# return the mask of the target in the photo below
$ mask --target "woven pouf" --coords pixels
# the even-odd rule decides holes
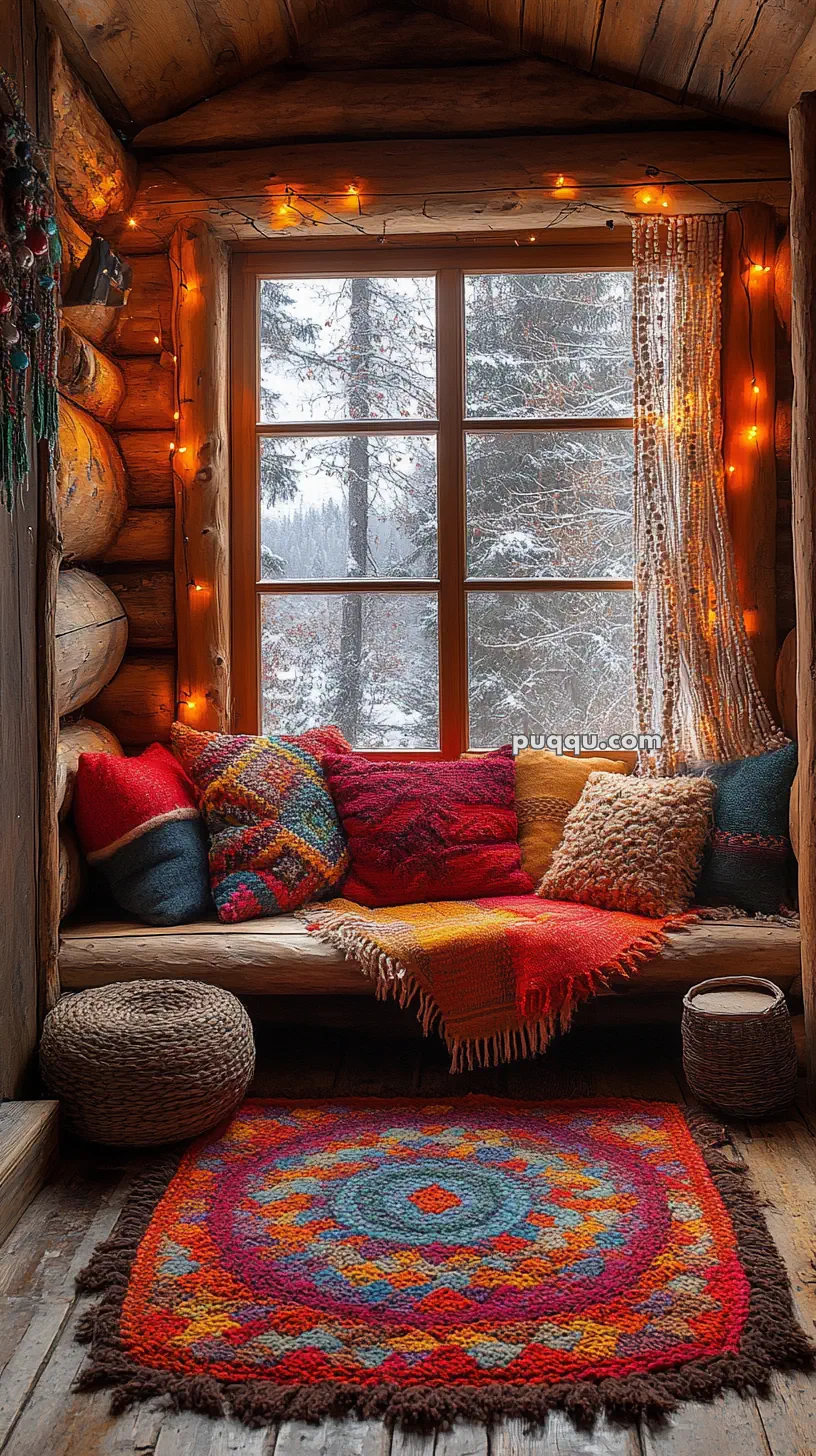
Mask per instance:
[[[63,997],[46,1018],[40,1048],[41,1071],[47,1087],[59,1098],[62,1126],[85,1139],[103,1144],[140,1146],[173,1142],[207,1131],[233,1112],[243,1097],[253,1076],[255,1055],[251,1022],[240,1002],[224,989],[190,982],[141,980],[96,988]]]
[[[797,1059],[790,1016],[783,993],[769,980],[747,976],[710,979],[691,988],[684,999],[682,1026],[684,1070],[690,1089],[700,1101],[730,1115],[754,1117],[777,1111],[792,1102],[796,1089]]]

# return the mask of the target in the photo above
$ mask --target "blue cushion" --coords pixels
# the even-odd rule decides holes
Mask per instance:
[[[773,914],[794,908],[796,901],[796,867],[789,836],[790,793],[797,766],[797,746],[793,742],[778,750],[729,763],[697,765],[692,772],[705,774],[717,784],[713,836],[707,850],[695,894],[697,903],[733,905],[750,913]]]
[[[122,846],[99,864],[115,899],[120,906],[148,924],[171,925],[192,921],[210,912],[213,908],[209,885],[207,837],[202,820],[197,818],[163,821]]]

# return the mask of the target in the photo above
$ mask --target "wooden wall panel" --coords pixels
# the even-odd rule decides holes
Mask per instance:
[[[170,509],[135,509],[128,511],[122,528],[103,558],[107,564],[122,563],[170,563],[173,557],[174,512]]]
[[[37,593],[40,522],[38,516],[39,472],[33,470],[27,487],[18,494],[13,515],[0,506],[0,781],[3,786],[4,833],[0,847],[0,1025],[3,1031],[0,1059],[0,1097],[18,1097],[26,1091],[38,1030],[38,833],[40,752],[38,698],[38,629],[43,627]],[[30,0],[0,0],[0,62],[17,86],[32,125],[45,138],[46,92],[45,59],[37,48],[37,10]],[[43,724],[43,746],[47,746],[48,724]]]
[[[776,218],[773,210],[761,204],[752,204],[731,213],[726,218],[723,263],[723,310],[722,373],[724,452],[727,505],[736,562],[740,602],[757,669],[759,683],[772,714],[775,710],[776,626],[776,474],[774,444],[775,383],[775,326],[773,265],[776,248]]]
[[[178,358],[179,447],[173,459],[176,488],[176,602],[178,626],[178,693],[183,721],[205,729],[228,731],[230,726],[229,429],[228,378],[224,363],[229,355],[228,328],[229,271],[226,248],[204,223],[182,221],[173,239],[174,278],[186,281],[186,288],[178,282],[177,323],[174,350]]]
[[[104,581],[124,608],[128,622],[128,646],[130,651],[149,649],[168,649],[174,646],[175,638],[174,579],[172,570],[159,571],[129,568],[117,571],[104,571]]]

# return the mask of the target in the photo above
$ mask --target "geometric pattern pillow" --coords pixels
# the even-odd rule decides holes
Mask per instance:
[[[561,840],[567,816],[577,803],[591,773],[595,771],[628,774],[630,765],[622,761],[601,759],[597,757],[578,758],[537,749],[523,749],[516,756],[515,800],[518,819],[522,866],[537,882],[549,866],[553,852]]]
[[[171,741],[195,786],[209,836],[209,860],[211,888],[219,920],[230,923],[289,912],[310,900],[324,898],[341,880],[349,863],[345,840],[318,758],[296,738],[266,737],[200,732],[176,722],[171,729]],[[312,749],[321,752],[320,733],[302,735]]]
[[[690,771],[703,774],[715,784],[714,832],[706,854],[695,897],[701,904],[732,905],[750,913],[775,914],[794,908],[796,901],[796,866],[789,836],[790,794],[797,767],[797,744],[792,742],[777,750],[728,763],[698,764]]]
[[[715,785],[707,778],[637,779],[617,774],[592,772],[579,802],[566,819],[563,837],[536,892],[547,899],[560,899],[653,917],[666,916],[685,910],[691,900],[712,818]]]

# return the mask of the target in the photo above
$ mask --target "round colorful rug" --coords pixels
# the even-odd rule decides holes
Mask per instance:
[[[760,1384],[772,1367],[809,1361],[810,1346],[794,1321],[785,1273],[741,1174],[716,1151],[714,1129],[689,1125],[680,1109],[670,1104],[618,1101],[533,1104],[483,1098],[444,1101],[247,1102],[227,1127],[193,1145],[174,1170],[157,1171],[136,1193],[111,1246],[100,1251],[82,1280],[85,1288],[109,1288],[82,1331],[94,1344],[82,1384],[115,1384],[117,1405],[161,1391],[214,1413],[228,1406],[250,1421],[349,1410],[437,1423],[459,1414],[488,1419],[503,1412],[540,1416],[557,1404],[584,1418],[603,1406],[619,1416],[668,1409],[684,1396],[711,1396],[727,1385]]]

